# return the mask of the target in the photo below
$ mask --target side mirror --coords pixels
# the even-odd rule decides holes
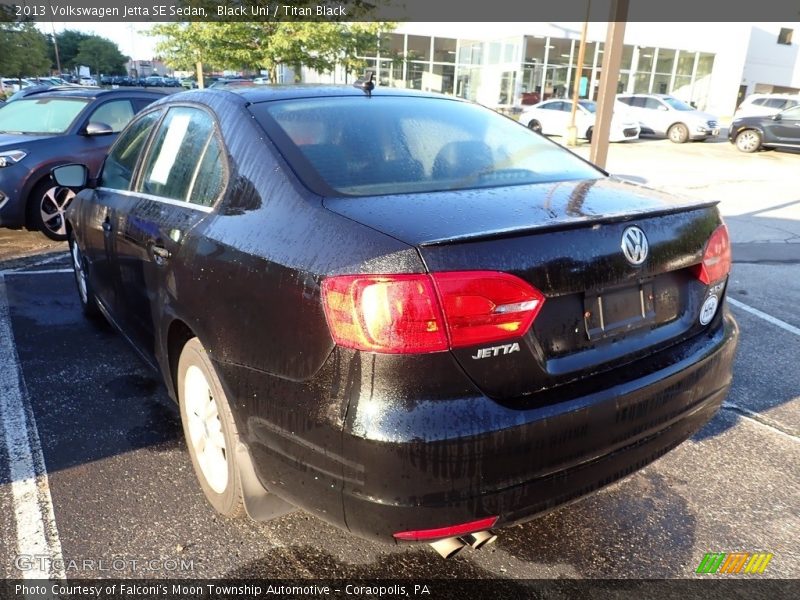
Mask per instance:
[[[90,122],[87,126],[85,132],[86,136],[93,136],[113,134],[114,132],[112,128],[108,125],[104,123],[98,122]]]
[[[81,188],[86,186],[88,179],[88,170],[86,166],[79,164],[71,164],[53,168],[51,172],[53,178],[59,186],[74,188]]]
[[[782,117],[780,113],[776,113],[778,114],[774,114],[771,118],[775,121],[781,121],[782,119]]]
[[[659,110],[662,111],[667,111],[669,110],[666,106],[662,105],[659,105]]]

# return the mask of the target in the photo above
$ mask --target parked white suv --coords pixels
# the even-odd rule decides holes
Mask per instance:
[[[666,136],[674,143],[682,143],[692,140],[704,140],[710,138],[717,137],[719,133],[718,118],[711,114],[700,111],[680,100],[672,96],[664,94],[623,94],[616,97],[618,101],[630,107],[629,115],[639,121],[642,135],[649,135]]]
[[[770,116],[795,106],[800,105],[800,95],[778,94],[751,94],[745,99],[737,109],[734,115],[734,119],[749,116]]]

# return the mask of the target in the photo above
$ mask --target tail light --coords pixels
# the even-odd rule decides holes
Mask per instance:
[[[336,343],[345,347],[384,353],[426,353],[516,338],[527,332],[544,302],[543,294],[522,280],[510,274],[490,271],[467,271],[427,274],[377,275],[350,275],[329,277],[322,282],[323,303],[330,330]]]
[[[696,268],[696,275],[701,282],[706,285],[717,281],[723,278],[729,273],[731,266],[731,253],[730,242],[728,232],[726,225],[722,224],[713,232],[707,243],[703,256],[702,261]]]

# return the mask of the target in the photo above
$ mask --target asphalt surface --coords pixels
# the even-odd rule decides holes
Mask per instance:
[[[19,481],[7,468],[20,448],[0,447],[0,578],[20,576],[20,548],[30,548],[30,539],[21,535],[26,516],[19,503],[29,501],[41,511],[50,501],[56,533],[44,531],[48,553],[56,548],[67,564],[66,578],[97,577],[165,578],[169,577],[368,578],[691,578],[706,552],[767,552],[775,554],[763,575],[738,577],[797,578],[800,574],[800,310],[800,155],[772,152],[744,156],[725,142],[678,145],[651,140],[611,147],[609,169],[648,184],[697,197],[720,199],[733,235],[735,263],[729,286],[741,332],[733,390],[719,414],[697,435],[652,465],[590,497],[531,522],[502,531],[498,543],[479,551],[465,551],[446,562],[426,546],[395,547],[362,541],[300,511],[266,524],[218,518],[203,498],[186,452],[177,411],[157,378],[110,326],[86,320],[81,314],[71,274],[64,244],[50,244],[36,233],[0,231],[0,318],[11,324],[4,372],[19,368],[19,391],[35,422],[47,477],[39,473],[37,499],[23,498]],[[96,563],[115,561],[110,570],[99,570]]]

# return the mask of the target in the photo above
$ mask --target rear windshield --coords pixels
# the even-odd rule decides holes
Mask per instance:
[[[0,108],[0,133],[47,134],[56,134],[65,133],[88,102],[86,99],[40,98],[19,99]]]
[[[313,190],[324,195],[334,191],[340,194],[358,196],[468,189],[603,177],[600,172],[569,152],[517,123],[490,110],[470,103],[434,98],[377,96],[298,99],[259,103],[249,108],[264,127],[300,178]]]

